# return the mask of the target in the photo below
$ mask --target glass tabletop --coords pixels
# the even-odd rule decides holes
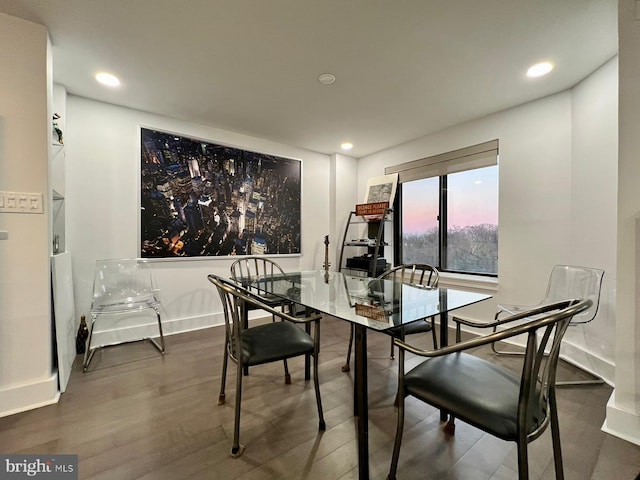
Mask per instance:
[[[303,271],[272,275],[256,281],[252,286],[257,292],[274,294],[303,306],[376,330],[385,330],[475,303],[490,298],[490,295],[447,288],[428,288],[404,284],[395,281],[347,275],[339,272],[311,271]]]

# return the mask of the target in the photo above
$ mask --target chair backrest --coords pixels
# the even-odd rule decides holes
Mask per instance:
[[[96,260],[93,287],[93,295],[91,309],[93,311],[107,310],[112,311],[124,311],[158,304],[151,272],[144,264],[137,259],[110,259],[106,260]]]
[[[592,305],[592,301],[588,299],[575,299],[558,302],[540,307],[531,311],[512,316],[512,319],[518,318],[535,317],[531,321],[501,332],[509,337],[522,333],[527,333],[525,356],[523,365],[518,407],[518,427],[526,429],[525,434],[529,436],[531,440],[537,437],[544,430],[549,419],[549,398],[555,398],[555,394],[550,397],[549,390],[555,388],[556,373],[562,338],[573,318],[587,311]]]
[[[429,287],[438,287],[439,273],[435,267],[427,264],[401,264],[386,271],[379,275],[378,278],[392,280],[407,284],[424,286]]]
[[[604,274],[604,270],[588,267],[565,265],[555,265],[552,270],[549,280],[545,297],[541,304],[545,304],[552,303],[567,299],[576,298],[588,299],[592,301],[592,306],[588,309],[574,316],[572,324],[586,323],[594,319],[598,310],[602,283]]]
[[[243,299],[246,295],[241,292],[242,288],[237,283],[215,275],[207,275],[208,280],[215,285],[222,302],[225,325],[226,348],[228,353],[233,360],[237,362],[240,360],[235,352],[240,352],[241,333],[243,326],[243,313],[242,309],[247,307],[243,303]]]
[[[230,268],[232,277],[235,281],[244,286],[248,286],[258,279],[277,274],[284,274],[283,269],[274,261],[266,257],[260,256],[245,256],[233,262]]]
[[[225,325],[225,332],[227,343],[227,351],[234,361],[240,361],[235,352],[240,352],[242,331],[245,327],[244,322],[244,313],[243,309],[260,309],[268,311],[284,319],[292,319],[292,317],[284,312],[275,310],[274,308],[260,301],[258,297],[246,289],[241,286],[234,280],[227,279],[210,273],[207,277],[209,281],[215,285],[222,302]]]

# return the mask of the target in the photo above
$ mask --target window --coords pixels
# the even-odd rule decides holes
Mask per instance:
[[[491,142],[388,168],[385,173],[399,173],[399,192],[395,228],[396,263],[428,263],[443,271],[498,276],[498,189],[497,140]]]

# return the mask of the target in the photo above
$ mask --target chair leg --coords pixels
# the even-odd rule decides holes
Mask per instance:
[[[324,419],[323,410],[320,393],[319,379],[318,372],[318,353],[314,353],[313,369],[314,385],[315,389],[316,399],[319,418],[319,431],[326,431],[326,424]]]
[[[497,355],[512,355],[521,356],[525,354],[525,352],[523,351],[518,351],[498,350],[496,347],[495,342],[490,344],[492,351]],[[502,312],[498,311],[495,315],[494,317],[494,321],[497,321],[499,317]],[[497,328],[495,325],[493,328],[493,333],[497,332]]]
[[[154,338],[149,338],[152,344],[163,354],[165,353],[165,341],[164,339],[160,312],[158,307],[153,307],[154,310],[157,316],[160,344]]]
[[[287,360],[285,359],[283,360],[285,375],[285,384],[291,384],[291,377],[289,372]]]
[[[400,448],[402,440],[404,421],[404,401],[405,399],[404,394],[398,391],[396,398],[398,401],[397,426],[391,463],[389,473],[387,477],[388,480],[395,480],[398,463]]]
[[[434,350],[437,350],[438,348],[438,343],[437,338],[436,327],[434,317],[432,317],[431,320],[431,324],[432,338],[433,342]]]
[[[89,330],[89,334],[86,343],[84,358],[83,363],[83,373],[87,371],[90,362],[95,352],[95,348],[91,349],[92,336],[95,322],[96,322],[97,316],[96,314],[92,314],[92,318]]]
[[[560,439],[560,434],[555,393],[555,392],[551,390],[549,399],[550,403],[550,417],[552,440],[554,456],[554,461],[556,480],[564,480],[562,455]]]
[[[230,454],[231,458],[236,458],[243,454],[245,447],[239,443],[240,427],[241,400],[242,392],[242,384],[243,370],[240,360],[237,365],[236,384],[235,414],[234,419],[234,435],[232,448]]]
[[[218,402],[218,405],[221,405],[225,403],[225,397],[226,377],[228,362],[228,358],[227,341],[225,340],[224,354],[223,359],[222,371],[221,380],[221,384]]]
[[[524,355],[524,351],[516,351],[498,350],[495,345],[495,343],[491,343],[491,348],[493,352],[497,355],[503,355],[520,356]],[[495,333],[495,328],[494,331]]]
[[[449,413],[447,422],[443,428],[445,434],[452,436],[455,435],[455,417],[453,414]]]
[[[311,354],[305,354],[304,359],[304,380],[308,382],[311,378]],[[311,335],[311,326],[309,323],[305,323],[305,330],[307,334]],[[316,330],[316,331],[320,331],[318,330],[317,329],[320,327],[316,326]]]
[[[597,385],[601,385],[605,383],[604,379],[598,378],[591,380],[569,381],[564,381],[556,382],[556,386],[559,387],[586,386]]]
[[[350,361],[351,355],[354,336],[354,327],[355,326],[351,325],[350,330],[350,334],[348,348],[347,356],[345,365],[343,365],[342,370],[344,372],[349,372],[350,370]]]
[[[556,381],[556,387],[565,387],[582,386],[601,385],[605,383],[604,379],[575,365],[572,364],[573,367],[579,370],[588,374],[594,378],[592,379],[583,380],[567,381]]]
[[[528,445],[526,435],[520,435],[524,438],[519,438],[517,444],[518,466],[518,480],[529,480],[528,467],[528,450],[527,452]]]
[[[394,340],[393,335],[390,340],[391,340],[390,345],[391,343],[390,355],[390,359],[393,360],[394,360],[395,356],[394,351]]]
[[[454,436],[456,427],[455,422],[455,416],[450,412],[445,411],[441,409],[440,415],[441,421],[447,420],[443,428],[443,432],[447,435]],[[434,332],[433,339],[434,345],[434,349],[437,349],[437,337],[435,334],[435,323],[432,317],[432,331]],[[459,325],[459,323],[456,332],[456,341],[458,344],[461,340]]]

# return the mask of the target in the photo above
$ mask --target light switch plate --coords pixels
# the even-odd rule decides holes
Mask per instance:
[[[0,192],[0,212],[7,213],[27,213],[40,214],[44,212],[43,201],[43,193],[9,192]]]

